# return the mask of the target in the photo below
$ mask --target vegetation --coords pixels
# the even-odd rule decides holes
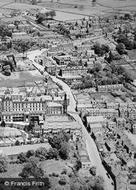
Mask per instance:
[[[100,45],[99,43],[95,43],[93,47],[95,54],[100,55],[98,56],[103,56],[104,54],[109,52],[110,50],[109,46],[104,44]]]
[[[56,16],[56,12],[53,10],[43,13],[39,13],[36,15],[36,19],[37,23],[41,23],[40,24],[44,21],[49,19],[53,19],[54,16]]]
[[[0,25],[0,36],[4,39],[6,37],[12,37],[12,32],[10,31],[9,30],[7,26],[5,25]]]
[[[41,160],[46,160],[47,158],[47,152],[46,148],[42,147],[38,149],[37,149],[35,153],[35,156],[39,158]]]
[[[7,76],[11,75],[11,72],[15,71],[15,67],[13,63],[11,61],[7,60],[0,60],[0,61],[2,65],[2,73]]]
[[[69,136],[63,131],[61,132],[57,135],[52,136],[54,137],[49,137],[48,140],[49,144],[58,151],[60,157],[65,160],[66,159],[68,158],[69,154],[69,144],[68,146]]]
[[[90,171],[90,175],[91,174],[94,176],[96,176],[96,167],[94,166],[92,166],[89,171]]]
[[[127,51],[125,50],[129,50],[136,49],[136,28],[132,30],[131,26],[127,26],[123,29],[119,28],[118,34],[114,36],[114,37],[118,44],[116,47],[116,50],[120,53],[118,54],[124,55],[122,54],[127,54]],[[128,18],[128,17],[128,14],[124,14],[127,15],[127,16],[123,16],[126,18]],[[130,39],[129,34],[131,34],[131,38]]]
[[[30,150],[26,153],[26,157],[29,158],[35,155],[35,151],[34,150]]]
[[[0,173],[2,173],[7,171],[7,167],[8,163],[5,157],[0,156]]]
[[[57,149],[55,148],[50,148],[47,155],[48,159],[58,159],[59,153]]]
[[[74,170],[77,172],[82,168],[82,164],[80,158],[77,158],[74,166]]]
[[[19,154],[17,158],[19,163],[24,163],[28,161],[28,157],[27,159],[25,152],[24,154],[23,152]]]
[[[116,47],[117,52],[121,55],[126,54],[127,54],[127,50],[126,52],[124,43],[119,43]]]
[[[25,164],[23,170],[22,168],[22,172],[18,175],[21,176],[23,178],[33,177],[36,178],[40,178],[44,177],[44,172],[42,168],[38,165],[38,162],[36,158],[35,157],[31,157],[31,159],[29,159],[29,161]]]

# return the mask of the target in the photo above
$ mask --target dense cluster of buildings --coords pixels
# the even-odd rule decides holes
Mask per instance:
[[[21,143],[28,143],[27,139],[29,135],[25,134],[25,141],[22,137],[22,132],[21,131],[28,130],[29,126],[33,126],[33,134],[38,135],[38,134],[43,136],[52,133],[57,133],[62,130],[70,133],[76,136],[81,136],[81,126],[76,122],[74,118],[67,114],[67,108],[69,104],[69,98],[62,89],[54,83],[50,77],[49,77],[44,85],[39,87],[37,83],[32,88],[31,86],[23,88],[15,88],[1,89],[0,97],[0,119],[2,124],[1,130],[6,125],[5,131],[1,140],[1,146],[5,141],[4,146],[7,146],[13,144],[18,140]]]
[[[32,15],[27,11],[23,13],[17,13],[17,15],[22,15],[23,19],[10,21],[7,26],[8,30],[12,32],[12,39],[9,38],[5,39],[5,44],[12,41],[13,45],[20,40],[29,40],[30,36],[35,42],[35,49],[43,47],[47,49],[33,60],[35,63],[43,66],[44,71],[62,80],[72,87],[75,85],[83,83],[82,79],[88,76],[88,81],[93,82],[89,79],[95,78],[95,85],[86,89],[80,90],[80,88],[72,91],[77,103],[76,110],[83,122],[90,135],[94,140],[97,146],[102,162],[108,173],[108,177],[113,179],[116,190],[131,190],[133,185],[135,186],[135,172],[132,171],[135,166],[136,156],[136,102],[129,98],[124,102],[118,94],[127,93],[135,96],[136,87],[133,84],[133,92],[126,88],[126,85],[122,83],[97,85],[96,74],[100,80],[103,76],[108,78],[103,68],[108,68],[108,63],[105,59],[104,55],[99,56],[95,54],[95,50],[92,48],[97,40],[103,41],[105,36],[108,45],[115,46],[112,40],[109,38],[107,33],[111,23],[115,24],[109,33],[109,36],[116,26],[117,31],[120,25],[117,19],[112,20],[111,18],[103,19],[99,17],[61,23],[57,21],[48,21],[47,26],[45,23],[46,30],[42,30],[42,27],[36,24],[34,20],[36,12]],[[72,116],[68,114],[67,109],[69,105],[69,98],[60,86],[53,82],[52,77],[44,78],[44,83],[39,83],[35,81],[33,84],[26,87],[8,88],[0,91],[0,120],[1,124],[0,131],[0,147],[15,145],[17,140],[21,144],[25,144],[32,143],[32,137],[30,141],[30,132],[35,144],[40,143],[41,137],[44,137],[44,143],[47,139],[46,136],[52,134],[56,134],[62,130],[66,131],[72,135],[72,139],[76,142],[77,138],[82,139],[82,129],[80,125]],[[83,168],[88,170],[91,166],[91,162],[89,158],[85,144],[80,142],[77,147]],[[24,60],[25,65],[21,65],[22,61],[18,62],[16,66],[21,71],[25,69],[30,70],[35,69],[30,60]],[[98,74],[99,66],[102,68]],[[32,128],[31,132],[27,129]]]
[[[105,85],[105,91],[99,92],[93,92],[85,90],[79,93],[79,91],[73,91],[75,97],[77,101],[77,110],[82,119],[82,120],[88,131],[92,137],[94,139],[100,154],[103,163],[108,172],[112,178],[114,182],[116,190],[121,188],[124,189],[130,188],[131,189],[134,184],[135,173],[131,171],[134,166],[135,168],[136,150],[136,132],[135,117],[136,111],[135,106],[136,108],[136,103],[131,101],[132,102],[124,102],[118,99],[113,98],[110,94]],[[115,89],[120,91],[123,85],[120,85]],[[128,177],[131,175],[132,178]]]

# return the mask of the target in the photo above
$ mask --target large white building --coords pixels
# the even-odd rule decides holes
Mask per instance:
[[[0,119],[5,121],[6,122],[17,122],[22,121],[26,122],[35,121],[39,121],[39,116],[43,116],[44,119],[45,117],[45,115],[60,115],[66,113],[67,102],[66,95],[65,97],[63,100],[63,101],[59,99],[54,102],[53,98],[52,97],[48,95],[37,97],[29,97],[23,98],[21,95],[18,99],[14,99],[14,95],[12,98],[12,95],[7,95],[1,99],[1,115]]]

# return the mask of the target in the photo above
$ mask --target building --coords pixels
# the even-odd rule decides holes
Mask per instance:
[[[32,37],[28,36],[29,35],[25,32],[16,32],[15,34],[15,31],[12,35],[13,40],[27,39],[30,39]]]
[[[75,120],[74,118],[69,115],[65,114],[66,115],[56,115],[48,116],[47,114],[43,127],[43,132],[44,134],[51,133],[57,133],[61,131],[61,130],[65,130],[64,131],[72,134],[77,136],[81,136],[82,132],[81,127]]]
[[[64,76],[72,76],[73,75],[74,76],[87,74],[87,69],[88,71],[87,67],[79,66],[73,66],[75,67],[68,66],[70,67],[66,67],[66,68],[61,70],[62,72],[62,78],[64,74]]]
[[[82,169],[89,170],[92,165],[91,161],[90,160],[89,156],[87,152],[85,143],[81,141],[80,142],[79,144],[78,142],[78,151],[79,155],[82,165]]]
[[[96,124],[97,123],[101,123],[102,125],[106,125],[107,121],[106,120],[103,116],[92,116],[94,117],[90,116],[88,116],[86,117],[88,125]]]
[[[68,104],[67,97],[62,91],[57,91],[57,95],[61,95],[59,96],[54,95],[50,92],[56,89],[56,86],[52,86],[50,82],[49,81],[51,89],[49,87],[46,91],[52,95],[50,95],[32,96],[26,96],[26,98],[24,93],[16,94],[12,94],[8,93],[1,97],[0,106],[0,110],[1,110],[0,114],[0,118],[1,122],[3,120],[6,122],[23,122],[38,121],[39,123],[39,117],[42,116],[45,118],[45,115],[62,115],[66,113]]]
[[[98,92],[107,92],[112,91],[119,90],[123,88],[123,84],[116,84],[114,85],[104,85],[98,86]]]
[[[79,152],[79,154],[81,161],[82,165],[82,169],[86,169],[89,170],[92,165],[90,161],[89,157],[86,150],[83,150]]]
[[[103,127],[106,126],[107,121],[106,120],[103,116],[92,116],[94,117],[90,116],[87,116],[86,119],[87,125],[87,129],[92,133],[93,132],[97,132],[95,131],[99,132],[97,131],[102,132],[103,130],[102,129],[102,125]]]
[[[97,123],[90,125],[90,133],[92,134],[93,133],[94,134],[99,133],[103,133],[103,127],[101,123]]]
[[[116,102],[106,102],[106,105],[107,109],[118,109],[118,103]]]
[[[84,113],[81,113],[82,117],[85,115],[90,116],[103,116],[105,118],[109,119],[113,119],[117,117],[118,117],[118,110],[112,109],[101,108],[101,109],[96,108],[92,109],[94,108],[90,108],[86,110],[85,109]]]

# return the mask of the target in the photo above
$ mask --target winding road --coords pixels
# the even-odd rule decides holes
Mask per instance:
[[[105,182],[104,184],[105,186],[105,190],[114,190],[114,186],[111,183],[113,182],[112,179],[108,178],[107,174],[106,174],[107,172],[103,166],[101,160],[100,156],[95,143],[87,131],[84,125],[83,124],[81,119],[78,114],[75,110],[76,106],[76,102],[69,86],[61,80],[57,78],[54,76],[49,75],[47,72],[44,72],[44,67],[35,62],[35,56],[38,56],[46,50],[44,49],[40,50],[37,50],[30,52],[27,53],[27,56],[35,68],[45,77],[50,76],[55,83],[60,85],[66,93],[69,98],[70,98],[70,102],[68,108],[68,113],[72,116],[73,116],[76,121],[82,126],[82,131],[83,137],[86,143],[87,150],[90,160],[92,164],[93,165],[97,167],[97,174],[103,177]]]

